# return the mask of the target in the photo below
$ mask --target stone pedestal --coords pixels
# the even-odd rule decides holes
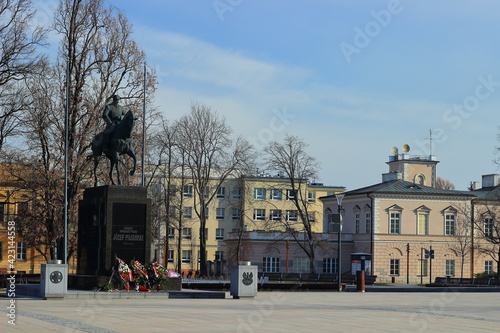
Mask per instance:
[[[40,291],[40,295],[43,299],[54,298],[63,298],[67,295],[68,275],[68,266],[65,264],[48,263],[50,264],[42,264],[41,267]]]
[[[150,206],[150,201],[147,197],[146,187],[118,186],[111,185],[85,189],[83,199],[79,204],[78,255],[78,265],[77,274],[82,275],[108,275],[112,267],[117,265],[115,257],[122,259],[127,263],[134,259],[144,263],[150,261],[151,241]]]
[[[240,262],[238,266],[231,267],[230,294],[234,299],[238,299],[242,297],[248,298],[252,298],[257,295],[258,271],[258,267],[255,265],[253,265],[249,262]]]

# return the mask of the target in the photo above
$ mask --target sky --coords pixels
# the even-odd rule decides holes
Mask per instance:
[[[393,0],[386,1],[320,0],[107,0],[106,4],[120,8],[133,26],[133,38],[147,54],[147,65],[156,70],[158,77],[155,105],[168,119],[175,120],[187,113],[193,101],[207,105],[224,117],[236,134],[248,139],[259,151],[271,140],[281,141],[286,134],[296,135],[308,144],[307,153],[318,160],[320,167],[318,182],[333,186],[344,186],[349,190],[381,182],[381,174],[388,172],[387,162],[393,145],[401,151],[404,144],[408,144],[412,155],[437,155],[437,175],[453,183],[457,189],[466,190],[470,181],[480,181],[482,175],[500,172],[493,160],[500,156],[495,154],[498,143],[500,99],[500,1],[474,1],[446,0],[441,1]],[[54,0],[36,0],[37,8],[48,13],[58,3]]]

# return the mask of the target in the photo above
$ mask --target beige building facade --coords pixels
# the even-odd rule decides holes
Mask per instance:
[[[348,246],[348,251],[372,254],[371,274],[376,275],[379,282],[389,282],[430,283],[436,276],[472,277],[474,273],[480,273],[484,271],[491,259],[473,248],[471,233],[476,234],[476,243],[478,244],[477,232],[472,231],[471,214],[472,205],[477,198],[477,193],[473,191],[460,191],[439,189],[435,187],[437,161],[434,156],[412,156],[408,154],[394,154],[388,159],[389,173],[383,175],[381,183],[346,192],[341,204],[343,219],[343,232],[352,236],[352,245]],[[323,198],[325,211],[338,212],[338,205],[336,195]],[[481,243],[487,247],[492,244]]]
[[[314,233],[321,233],[323,229],[323,203],[318,199],[323,196],[330,195],[343,191],[344,187],[333,187],[315,183],[311,184],[304,180],[300,184],[297,191],[291,191],[290,180],[279,174],[273,175],[264,174],[256,176],[245,176],[228,178],[218,186],[220,179],[212,179],[212,189],[216,194],[207,206],[206,241],[208,268],[209,274],[216,276],[228,274],[230,266],[248,257],[246,251],[250,251],[250,241],[243,241],[244,235],[268,233],[275,235],[291,229],[299,232],[303,228],[300,216],[294,203],[295,197],[305,202],[308,217]],[[187,178],[173,177],[171,187],[171,195],[168,222],[162,227],[157,240],[153,246],[156,258],[163,258],[169,269],[177,269],[181,261],[181,272],[195,274],[199,269],[199,227],[199,219],[196,213],[199,209],[193,187]],[[282,238],[278,237],[274,242]]]

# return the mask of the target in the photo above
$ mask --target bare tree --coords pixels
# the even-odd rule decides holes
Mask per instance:
[[[497,278],[500,278],[500,208],[497,203],[493,203],[489,203],[478,207],[476,212],[474,221],[475,227],[479,235],[479,238],[474,247],[481,253],[491,257],[497,263]]]
[[[59,190],[61,186],[61,179],[55,174],[44,172],[46,166],[36,162],[32,163],[26,163],[18,160],[7,168],[9,175],[17,180],[20,184],[18,190],[24,194],[27,200],[28,207],[19,212],[15,219],[18,232],[22,239],[26,242],[28,247],[32,247],[47,260],[56,258],[56,250],[57,244],[63,233],[62,212],[63,207],[61,198],[59,194]]]
[[[247,252],[251,250],[251,242],[246,241],[245,237],[247,233],[247,229],[251,223],[253,225],[252,230],[255,225],[254,216],[249,216],[248,213],[253,214],[244,208],[251,206],[253,199],[252,195],[246,195],[249,193],[253,193],[251,185],[249,182],[245,181],[245,176],[234,180],[235,187],[232,189],[237,192],[229,196],[229,200],[232,208],[237,210],[238,216],[233,216],[233,220],[236,224],[235,232],[236,236],[236,245],[228,255],[228,261],[232,264],[236,264],[243,260],[249,260],[246,256]]]
[[[0,91],[3,91],[0,95],[0,152],[3,147],[7,138],[17,135],[21,133],[19,129],[21,114],[26,108],[28,101],[25,88],[22,81],[28,76],[34,72],[43,60],[43,55],[36,50],[37,46],[43,45],[47,30],[39,26],[33,27],[34,12],[30,0],[2,0],[0,4]]]
[[[450,214],[450,216],[454,216],[455,221],[448,221],[448,223],[445,227],[445,232],[453,239],[448,244],[448,248],[460,258],[460,277],[463,278],[464,267],[466,258],[470,255],[472,248],[471,227],[470,204],[465,204],[452,209],[455,214]]]
[[[440,177],[437,177],[435,187],[441,189],[450,190],[454,190],[455,188],[454,184],[449,181],[444,179]]]
[[[168,252],[170,245],[170,240],[169,229],[172,228],[177,231],[176,245],[177,257],[177,261],[175,265],[178,272],[181,272],[182,264],[181,258],[182,254],[182,229],[186,223],[183,213],[184,205],[184,198],[182,190],[186,182],[185,167],[183,161],[183,155],[179,149],[177,130],[176,124],[169,123],[167,120],[163,119],[159,129],[155,136],[153,145],[155,151],[155,155],[158,160],[158,174],[164,182],[163,190],[160,196],[162,208],[165,213],[164,220],[164,230],[165,246]],[[165,253],[164,263],[167,267],[167,253]]]
[[[192,104],[190,113],[182,117],[178,122],[179,147],[185,155],[185,163],[194,191],[195,202],[194,207],[195,213],[200,222],[200,274],[207,275],[206,233],[207,207],[214,198],[221,184],[230,176],[236,177],[238,173],[248,169],[253,155],[253,151],[251,145],[240,137],[233,141],[230,136],[232,131],[222,118],[207,106],[200,104]]]
[[[265,147],[266,159],[267,165],[269,169],[279,171],[284,173],[284,177],[289,180],[288,186],[289,200],[292,200],[297,211],[297,219],[283,218],[280,221],[284,227],[285,231],[290,235],[309,258],[310,269],[310,273],[315,273],[315,249],[318,245],[318,241],[315,236],[312,223],[314,222],[313,212],[309,208],[310,204],[308,201],[307,184],[308,180],[316,178],[319,166],[315,158],[309,156],[305,150],[307,146],[302,140],[295,136],[291,136],[287,135],[284,139],[283,143],[271,142]],[[302,231],[304,234],[304,240],[299,239]]]
[[[154,90],[155,78],[154,73],[150,73],[148,82],[143,82],[145,55],[131,38],[131,25],[120,11],[113,7],[104,8],[102,0],[78,0],[66,1],[62,0],[55,14],[54,30],[62,35],[58,61],[53,65],[47,64],[27,81],[31,99],[24,123],[29,150],[26,155],[26,159],[36,161],[41,173],[62,179],[62,162],[65,149],[65,108],[68,101],[68,200],[70,230],[76,231],[76,204],[81,194],[80,190],[91,176],[89,145],[95,134],[103,129],[104,125],[100,118],[109,96],[120,94],[126,102],[126,107],[135,110],[142,106],[143,87],[145,83],[150,97]],[[62,186],[51,188],[55,191],[54,195],[62,203]],[[66,78],[70,84],[67,93],[65,85]]]

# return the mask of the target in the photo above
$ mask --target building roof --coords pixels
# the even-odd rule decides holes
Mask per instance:
[[[485,187],[475,190],[471,191],[470,193],[474,194],[477,200],[496,201],[500,201],[500,184],[499,186],[493,187]]]
[[[417,195],[459,196],[468,196],[473,197],[476,195],[470,191],[448,190],[425,186],[402,180],[392,180],[390,181],[384,182],[361,188],[345,192],[344,195],[349,196],[364,194],[394,194]],[[323,198],[334,197],[333,195]]]

